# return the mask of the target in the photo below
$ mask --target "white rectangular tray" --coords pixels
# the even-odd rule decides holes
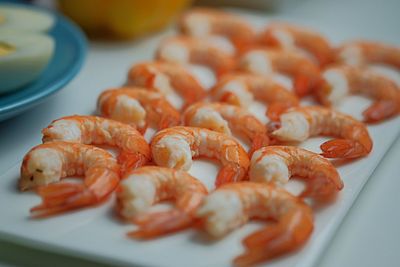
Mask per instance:
[[[217,242],[208,242],[198,233],[193,230],[189,230],[153,241],[141,242],[129,239],[124,235],[127,231],[132,230],[134,226],[120,223],[113,215],[113,198],[103,206],[79,211],[43,220],[29,220],[29,208],[39,203],[39,198],[32,193],[19,193],[16,186],[19,175],[19,163],[0,177],[0,238],[44,249],[114,264],[142,266],[229,266],[233,258],[242,252],[241,239],[258,226],[252,222]],[[400,117],[381,124],[368,127],[374,142],[374,149],[368,157],[338,167],[345,186],[334,204],[316,211],[315,216],[315,229],[313,235],[304,248],[292,254],[284,256],[266,265],[275,267],[288,266],[312,266],[326,246],[365,183],[388,149],[400,133]],[[155,37],[145,40],[134,46],[121,45],[114,51],[107,50],[114,45],[93,45],[89,60],[83,71],[87,82],[80,76],[82,81],[78,100],[72,92],[65,97],[66,103],[71,103],[76,99],[76,105],[60,107],[66,115],[78,113],[83,114],[93,113],[98,94],[108,86],[116,86],[124,80],[129,66],[135,62],[151,59],[154,50],[161,37],[170,33],[163,33]],[[206,161],[197,161],[190,172],[211,187],[219,166]],[[338,108],[360,118],[360,112],[370,102],[358,97],[350,97]],[[300,146],[319,152],[318,145],[327,138],[314,138],[306,142]],[[336,42],[343,40],[339,31],[328,26],[324,28],[326,34]],[[258,25],[266,23],[262,16],[248,15],[249,20]]]

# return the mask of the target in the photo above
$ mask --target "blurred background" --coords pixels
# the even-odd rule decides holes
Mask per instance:
[[[217,1],[211,0],[138,0],[116,0],[112,1],[106,0],[38,0],[34,1],[24,0],[10,0],[6,2],[32,2],[36,4],[60,11],[80,25],[90,38],[97,39],[120,40],[128,40],[144,36],[160,30],[172,22],[181,11],[193,5],[201,6],[224,7],[238,7],[268,12],[277,11],[293,5],[301,1],[285,0],[221,0]]]

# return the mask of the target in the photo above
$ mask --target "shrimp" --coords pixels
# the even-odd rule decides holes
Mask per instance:
[[[373,142],[369,135],[366,125],[350,116],[329,108],[317,106],[307,106],[305,107],[299,107],[291,108],[280,116],[280,124],[276,130],[276,125],[270,124],[271,131],[273,132],[269,135],[276,138],[280,141],[295,141],[299,142],[304,141],[310,137],[319,135],[328,136],[334,136],[339,138],[324,142],[320,147],[323,152],[321,155],[330,158],[356,158],[366,156],[372,150]]]
[[[253,144],[248,154],[251,155],[256,150],[261,147],[269,145],[269,140],[266,127],[253,115],[245,109],[237,106],[221,103],[196,103],[187,108],[183,115],[184,125],[205,128],[229,135],[232,135],[231,129],[247,138]]]
[[[336,62],[357,66],[364,66],[368,64],[380,63],[388,65],[400,70],[400,48],[382,43],[370,41],[353,41],[344,44],[337,49],[336,54]]]
[[[118,157],[118,161],[121,165],[122,172],[145,165],[151,158],[150,149],[149,145],[144,138],[134,127],[117,121],[95,116],[84,116],[75,115],[63,117],[53,121],[50,125],[42,130],[43,137],[42,142],[57,141],[64,141],[81,143],[85,144],[106,145],[114,146],[120,149]]]
[[[217,187],[225,183],[239,181],[245,179],[249,165],[249,158],[242,146],[233,137],[217,132],[206,129],[194,127],[190,127],[176,126],[177,127],[168,128],[158,132],[153,138],[151,144],[151,148],[154,162],[160,166],[168,167],[186,171],[190,169],[192,165],[192,157],[204,156],[210,158],[214,158],[220,161],[223,166],[219,172],[215,183]]]
[[[328,106],[337,103],[348,94],[353,93],[363,93],[376,100],[370,107],[363,112],[366,122],[377,122],[396,115],[400,112],[400,91],[396,84],[392,80],[368,70],[350,66],[342,65],[343,66],[332,67],[325,70],[322,75],[323,79],[320,85],[315,92],[320,102]]]
[[[206,197],[197,212],[197,216],[203,221],[203,228],[212,236],[217,237],[221,237],[242,225],[252,218],[274,220],[274,223],[247,236],[243,241],[246,251],[245,253],[234,260],[234,264],[238,266],[248,266],[280,255],[296,249],[302,246],[309,238],[313,230],[313,217],[312,210],[300,199],[292,195],[285,190],[265,183],[243,182],[238,182],[224,185],[220,187]]]
[[[309,29],[286,23],[271,23],[266,27],[265,31],[260,34],[259,38],[261,43],[271,47],[277,47],[290,50],[302,49],[309,53],[318,63],[322,67],[332,62],[333,58],[333,50],[327,39],[320,34]]]
[[[154,166],[149,166],[130,171],[124,177],[117,191],[117,209],[119,214],[125,219],[132,220],[139,226],[139,230],[128,233],[129,237],[148,239],[187,228],[194,222],[194,214],[203,199],[207,194],[207,190],[201,182],[187,173],[183,171]],[[158,202],[172,199],[175,204],[175,208],[167,211],[155,212],[149,212],[148,209]]]
[[[314,88],[319,80],[320,75],[318,66],[305,56],[299,52],[293,51],[273,49],[254,49],[248,51],[241,57],[239,65],[240,69],[247,71],[264,75],[268,75],[274,72],[285,74],[293,78],[295,92],[300,96],[308,95]]]
[[[180,114],[164,97],[164,96],[156,92],[152,92],[142,88],[121,87],[123,88],[110,89],[102,92],[98,99],[98,108],[102,116],[109,118],[138,127],[138,130],[144,134],[149,124],[153,123],[157,124],[159,129],[162,129],[178,125],[180,124]]]
[[[213,100],[217,101],[226,102],[230,104],[241,106],[246,108],[251,105],[255,98],[267,104],[268,105],[267,112],[267,116],[272,120],[276,120],[279,118],[279,114],[291,107],[299,105],[299,99],[295,94],[287,90],[282,86],[271,78],[257,74],[245,73],[234,73],[230,74],[224,75],[212,89],[210,93]]]
[[[44,217],[87,206],[95,205],[106,199],[118,185],[120,178],[120,169],[118,164],[111,154],[104,150],[93,146],[68,142],[56,141],[38,145],[31,149],[24,157],[21,168],[21,176],[19,182],[19,186],[20,190],[37,189],[37,193],[41,196],[43,203],[32,208],[33,217]],[[60,179],[65,177],[79,175],[85,176],[84,182],[80,184],[74,183],[59,183]]]
[[[232,70],[236,67],[236,62],[232,54],[227,51],[217,44],[215,44],[208,39],[183,36],[179,36],[175,37],[172,37],[163,41],[156,51],[156,59],[169,62],[173,62],[182,64],[186,64],[190,63],[195,64],[205,65],[212,69],[216,75],[218,77]]]
[[[178,23],[180,30],[183,34],[200,38],[212,35],[220,35],[225,37],[233,43],[237,51],[243,51],[254,44],[256,39],[255,31],[253,29],[245,20],[236,15],[221,11],[205,8],[194,8],[184,13]]]
[[[254,152],[250,165],[249,172],[250,181],[259,182],[272,182],[281,185],[286,184],[291,176],[298,176],[310,179],[307,185],[307,189],[299,196],[304,197],[311,197],[319,201],[328,201],[334,198],[337,192],[343,188],[343,183],[336,169],[330,161],[319,155],[310,151],[298,147],[290,146],[271,146],[264,147]]]
[[[128,85],[133,86],[142,86],[148,88],[153,88],[164,95],[168,100],[168,95],[170,95],[172,91],[177,91],[185,101],[184,107],[200,100],[204,98],[206,94],[205,90],[191,73],[178,64],[169,62],[153,61],[155,62],[142,62],[131,67],[128,74]]]

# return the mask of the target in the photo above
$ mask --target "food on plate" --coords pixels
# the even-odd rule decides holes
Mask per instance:
[[[283,185],[287,183],[292,176],[297,176],[305,179],[307,185],[305,190],[300,195],[300,197],[310,197],[318,201],[330,201],[336,196],[337,192],[343,188],[343,183],[336,169],[329,160],[319,155],[308,150],[293,146],[268,146],[255,151],[251,159],[249,174],[250,181],[257,182],[271,182],[278,185]]]
[[[213,9],[203,8],[193,8],[183,14],[178,22],[178,27],[183,34],[200,38],[207,37],[211,35],[220,35],[225,37],[232,42],[238,52],[243,51],[254,44],[256,39],[256,35],[253,28],[245,19],[230,13]]]
[[[23,159],[19,184],[20,190],[36,189],[43,203],[31,209],[32,217],[43,217],[101,203],[116,189],[116,211],[121,218],[138,226],[127,236],[139,239],[151,239],[192,227],[199,227],[213,237],[221,238],[252,219],[262,219],[268,222],[268,226],[254,232],[243,240],[245,252],[234,260],[236,266],[249,266],[296,250],[307,242],[314,229],[313,211],[302,198],[330,205],[344,185],[337,170],[327,158],[351,159],[365,157],[372,151],[373,143],[366,124],[350,116],[335,110],[330,106],[352,93],[366,94],[375,101],[363,114],[367,122],[382,121],[400,113],[400,89],[391,80],[364,68],[368,63],[385,63],[400,69],[400,49],[383,44],[364,41],[348,43],[333,51],[324,36],[305,28],[284,23],[270,23],[258,37],[260,42],[269,47],[255,48],[255,30],[243,19],[227,12],[196,8],[183,14],[178,24],[183,35],[164,40],[157,49],[155,61],[142,62],[129,68],[127,86],[102,91],[97,102],[99,112],[103,117],[74,115],[57,119],[42,131],[44,143],[31,149]],[[192,167],[193,158],[204,157],[218,160],[222,166],[215,180],[216,189],[209,194],[202,182],[186,172]],[[218,81],[208,93],[187,68],[188,64],[206,65],[214,71]],[[100,1],[97,11],[91,13],[94,25],[86,25],[96,29],[108,24],[104,11],[130,7],[135,1],[112,4]],[[18,46],[4,38],[11,38],[9,32],[0,36],[0,75],[17,63],[4,63],[6,58],[18,53]],[[294,146],[268,145],[289,142],[302,142],[313,136],[329,136],[334,137],[320,146],[323,153],[319,154]],[[293,175],[305,180],[306,187],[297,197],[282,188]],[[257,99],[267,105],[267,116],[272,120],[265,126],[249,110]],[[278,73],[292,77],[296,94],[285,89],[273,76]],[[312,93],[324,106],[300,106],[299,97]],[[117,27],[109,30],[122,38],[138,34],[137,28],[121,28]],[[149,145],[142,135],[151,124],[156,124],[158,129]],[[120,150],[116,159],[109,152],[91,145],[116,147]],[[248,154],[232,133],[251,142],[251,147]],[[60,180],[72,176],[85,176],[83,183],[68,183]],[[173,208],[156,211],[154,206],[165,201],[171,201]],[[60,1],[65,9],[75,9],[77,2]],[[233,43],[228,45],[215,41],[214,35],[220,35]],[[36,47],[33,41],[26,46],[33,52]],[[347,64],[326,66],[334,60]],[[83,8],[89,8],[95,2],[85,1]],[[114,21],[118,24],[128,21],[121,17]],[[84,17],[85,11],[76,15]],[[30,73],[28,68],[20,71]],[[28,33],[22,39],[33,35]]]
[[[119,215],[125,219],[132,221],[139,226],[138,230],[128,233],[130,237],[145,239],[153,238],[165,234],[187,228],[193,224],[195,212],[203,199],[207,194],[207,190],[201,182],[184,171],[155,166],[146,166],[129,172],[125,174],[117,191],[117,210]],[[171,200],[174,204],[174,208],[164,211],[148,211],[152,206],[166,200]]]
[[[20,88],[20,87],[33,81],[39,77],[47,66],[53,55],[55,43],[52,37],[40,33],[20,32],[8,29],[0,29],[0,94],[16,90]]]
[[[246,138],[252,144],[249,152],[249,156],[256,150],[269,144],[269,139],[265,125],[262,123],[251,113],[247,109],[233,105],[222,103],[211,103],[199,102],[188,107],[183,114],[183,118],[184,124],[188,126],[199,127],[223,133],[228,135],[232,135],[231,130],[237,134]]]
[[[185,64],[193,64],[204,65],[213,70],[218,77],[232,70],[236,67],[236,61],[231,52],[209,39],[205,38],[198,38],[186,36],[177,36],[175,37],[171,37],[161,42],[156,52],[156,59],[164,61]]]
[[[288,108],[300,105],[299,104],[299,99],[295,94],[286,89],[271,77],[265,77],[259,74],[245,73],[231,73],[223,76],[212,89],[210,93],[212,99],[216,101],[224,102],[240,106],[247,108],[251,106],[255,100],[261,101],[267,104],[267,115],[270,119],[277,120],[280,113],[281,113]]]
[[[395,68],[400,71],[400,48],[383,43],[371,41],[359,41],[351,41],[343,44],[337,49],[336,54],[336,60],[337,62],[361,67],[370,64],[384,64]]]
[[[190,169],[192,165],[192,158],[203,156],[205,157],[217,159],[222,165],[215,182],[216,186],[231,182],[236,182],[245,179],[249,165],[249,157],[241,145],[233,137],[217,132],[202,128],[192,127],[177,126],[159,131],[153,138],[151,144],[151,148],[154,161],[157,165],[186,171]]]
[[[206,232],[212,236],[217,237],[221,237],[236,229],[251,219],[255,218],[269,220],[273,220],[273,223],[262,229],[256,231],[245,238],[242,242],[246,250],[245,253],[236,258],[233,263],[237,266],[249,266],[294,250],[302,246],[309,238],[313,230],[313,216],[311,208],[306,205],[302,200],[292,195],[285,190],[274,186],[263,183],[245,182],[237,182],[224,185],[218,188],[207,196],[197,212],[198,217],[203,220],[203,226]]]
[[[260,42],[270,47],[278,47],[287,50],[297,50],[304,51],[311,56],[311,57],[318,62],[319,66],[323,67],[332,62],[333,58],[333,50],[327,39],[319,33],[305,27],[303,27],[292,24],[280,22],[267,24],[264,31],[260,34],[259,39]]]
[[[192,74],[179,64],[167,62],[155,61],[153,62],[145,62],[136,64],[130,68],[128,75],[128,85],[135,86],[142,86],[151,89],[153,89],[161,93],[174,104],[174,99],[170,99],[169,96],[175,91],[183,98],[184,102],[183,108],[188,105],[203,99],[206,95],[206,91],[200,84]],[[177,108],[181,108],[183,107],[176,107]]]
[[[32,208],[31,211],[33,217],[44,217],[64,212],[70,210],[98,204],[107,198],[112,193],[119,183],[120,177],[120,168],[113,156],[108,152],[100,148],[84,144],[58,141],[38,145],[31,149],[24,157],[21,168],[21,176],[19,182],[19,186],[20,190],[36,189],[37,193],[41,196],[42,200],[41,204]],[[84,176],[83,183],[60,182],[61,178],[75,176]]]
[[[60,118],[54,121],[47,127],[42,130],[43,136],[43,142],[60,141],[74,142],[86,144],[103,145],[113,146],[119,148],[118,162],[121,164],[122,173],[132,168],[136,168],[144,165],[151,159],[150,148],[147,142],[141,134],[132,126],[113,120],[95,116],[86,116],[74,115]]]
[[[191,0],[154,0],[150,1],[136,0],[115,0],[111,1],[107,0],[59,0],[58,5],[61,11],[78,23],[89,35],[104,38],[128,39],[142,36],[161,29],[167,25],[177,14],[190,4]]]
[[[257,49],[248,50],[240,59],[239,64],[240,69],[246,71],[263,75],[270,75],[274,73],[281,73],[290,76],[293,80],[293,87],[298,96],[304,96],[312,92],[320,78],[320,74],[319,67],[311,60],[298,51],[275,49]]]
[[[320,102],[328,106],[333,105],[341,101],[346,95],[353,94],[362,94],[372,98],[374,102],[363,113],[366,122],[375,122],[384,120],[397,115],[400,111],[400,88],[391,79],[364,68],[359,68],[347,65],[326,68],[322,74],[323,79],[319,86],[316,90],[316,94]]]
[[[47,32],[53,27],[54,23],[54,17],[48,12],[43,11],[29,7],[25,7],[20,5],[16,5],[0,4],[0,30],[7,29],[13,32],[36,32],[34,33],[43,32]]]
[[[158,129],[162,129],[178,125],[180,124],[180,113],[167,101],[163,95],[157,92],[153,92],[141,87],[122,87],[103,91],[98,98],[98,109],[101,115],[108,118],[132,125],[132,126],[137,127],[140,132],[144,134],[149,125],[156,124]]]
[[[332,109],[319,106],[307,106],[303,107],[295,107],[288,110],[281,114],[279,123],[275,122],[270,124],[271,136],[281,141],[288,141],[301,142],[313,136],[333,136],[337,138],[323,143],[320,147],[323,152],[321,155],[328,158],[356,158],[368,155],[372,149],[373,143],[365,124],[348,115]]]

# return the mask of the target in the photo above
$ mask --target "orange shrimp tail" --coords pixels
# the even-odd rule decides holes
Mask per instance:
[[[378,101],[374,103],[363,112],[364,120],[365,122],[369,123],[373,123],[378,122],[395,115],[399,113],[400,108],[398,104],[394,101]]]
[[[327,183],[322,186],[318,185],[315,185],[311,182],[308,183],[306,188],[299,196],[299,198],[305,198],[309,197],[320,203],[328,203],[333,202],[338,194],[338,193],[343,187],[344,186],[342,180],[339,178],[340,181],[336,181],[336,185],[333,183]]]
[[[172,210],[168,211],[162,212],[157,212],[142,216],[135,220],[135,223],[139,226],[138,230],[130,232],[127,235],[130,237],[140,239],[150,239],[158,237],[162,235],[178,231],[186,228],[190,226],[193,222],[193,218],[186,213],[179,210]]]
[[[238,97],[234,94],[230,92],[226,92],[222,94],[220,98],[220,101],[223,102],[229,103],[235,105],[239,105],[240,102],[239,101]]]
[[[255,232],[250,235],[243,240],[243,243],[247,250],[243,255],[241,255],[234,260],[234,264],[237,266],[250,266],[267,259],[273,258],[289,251],[297,249],[307,241],[313,230],[313,220],[311,208],[305,206],[301,209],[289,213],[282,219],[280,223]]]
[[[252,145],[249,151],[249,157],[251,157],[253,153],[257,150],[261,148],[269,145],[270,144],[270,140],[267,134],[261,134],[257,135],[253,138]]]
[[[85,190],[85,188],[82,184],[60,183],[39,187],[36,192],[41,196],[42,200],[41,204],[30,209],[33,218],[39,218],[46,217],[60,213],[70,210],[94,204],[96,201],[96,197],[89,191]]]
[[[227,61],[220,65],[215,68],[215,75],[218,77],[216,78],[220,78],[224,75],[236,69],[237,67],[237,62],[234,58],[225,59],[227,60]]]
[[[279,102],[275,103],[271,103],[268,107],[266,113],[267,117],[272,121],[279,121],[280,119],[280,115],[286,111],[287,109],[291,107],[291,105],[287,103]]]
[[[143,127],[137,127],[135,124],[135,127],[139,132],[141,135],[144,135],[148,127],[147,121]]]
[[[310,77],[300,74],[296,76],[294,82],[294,89],[296,93],[299,97],[303,97],[307,95],[311,92],[311,82]]]
[[[160,130],[171,127],[180,125],[180,119],[179,117],[175,117],[168,115],[163,115],[159,123],[158,127]]]
[[[244,169],[239,166],[231,164],[230,164],[223,167],[222,168],[219,172],[215,182],[215,186],[218,187],[224,184],[228,183],[237,182],[242,180],[245,178],[246,172]]]
[[[132,170],[140,167],[145,165],[149,160],[149,158],[143,154],[137,153],[132,153],[124,151],[121,151],[117,159],[119,164],[120,162],[121,166],[121,173],[123,174],[130,170]]]
[[[361,157],[366,156],[369,152],[362,144],[358,142],[353,140],[343,139],[334,139],[323,143],[320,147],[323,152],[321,155],[327,158],[343,158],[348,159]]]

